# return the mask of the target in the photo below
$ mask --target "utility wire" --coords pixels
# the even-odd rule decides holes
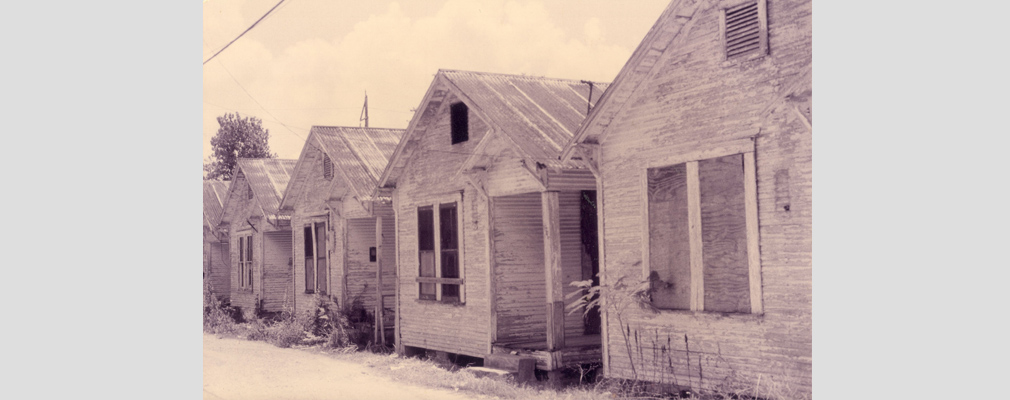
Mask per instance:
[[[266,109],[259,101],[255,99],[234,76],[226,66],[221,61],[219,63],[240,88],[265,112],[272,117],[273,117],[276,122],[280,124],[286,128],[294,135],[303,140],[307,139],[293,131],[290,126],[282,122],[275,116]]]
[[[248,28],[231,41],[218,51],[209,58],[203,62],[204,65],[223,51],[249,31],[265,18],[286,0],[281,0],[261,17]]]

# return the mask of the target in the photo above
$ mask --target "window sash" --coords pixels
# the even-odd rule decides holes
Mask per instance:
[[[460,230],[462,217],[459,211],[462,200],[462,193],[449,201],[440,201],[430,205],[417,206],[418,218],[418,277],[416,278],[418,286],[418,298],[422,300],[432,300],[451,303],[465,303]]]

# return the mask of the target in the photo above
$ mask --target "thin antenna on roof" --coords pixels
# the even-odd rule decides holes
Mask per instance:
[[[591,109],[592,99],[592,94],[594,85],[593,82],[585,80],[581,80],[581,83],[584,83],[589,85],[589,96],[587,106],[587,117]]]
[[[364,120],[364,127],[369,128],[368,106],[367,91],[365,91],[365,95],[363,108],[360,116],[359,117],[359,128],[360,126],[360,122]]]

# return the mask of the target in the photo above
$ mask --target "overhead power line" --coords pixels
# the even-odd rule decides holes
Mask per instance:
[[[286,0],[281,0],[248,28],[227,44],[206,60],[203,63],[204,65],[219,54],[229,47],[229,46],[240,38],[254,27],[265,18]]]

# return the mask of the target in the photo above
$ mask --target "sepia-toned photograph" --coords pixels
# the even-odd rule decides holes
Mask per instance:
[[[203,399],[811,399],[813,394],[812,141],[812,0],[423,0],[413,1],[203,0],[203,244]]]

